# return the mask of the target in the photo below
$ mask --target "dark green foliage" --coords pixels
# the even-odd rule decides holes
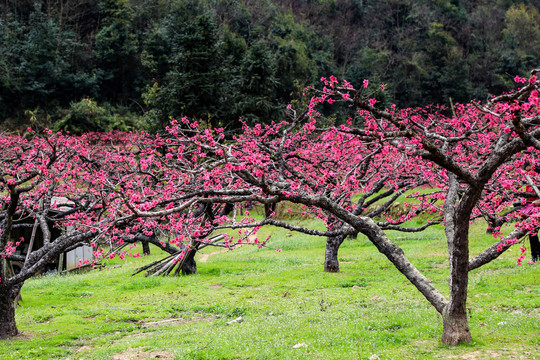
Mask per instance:
[[[515,75],[525,75],[540,62],[540,58],[537,34],[539,30],[538,2],[507,1],[427,0],[416,1],[406,0],[377,1],[373,0],[313,1],[278,0],[279,4],[294,11],[298,18],[307,19],[309,23],[316,25],[320,34],[331,35],[334,48],[334,59],[343,70],[336,75],[343,75],[358,87],[364,79],[387,84],[391,95],[390,101],[402,106],[421,106],[431,103],[449,104],[450,100],[462,102],[475,98],[484,100],[491,94],[507,91],[514,86],[513,79]]]
[[[474,98],[481,100],[514,87],[513,76],[525,74],[540,63],[540,1],[404,0],[266,0],[244,1],[209,0],[5,0],[0,3],[0,122],[5,127],[20,128],[31,122],[42,126],[61,121],[55,128],[65,128],[74,118],[65,115],[73,112],[71,106],[89,98],[106,105],[108,114],[118,112],[144,121],[120,121],[117,125],[99,121],[89,125],[72,123],[68,128],[103,130],[135,125],[158,131],[173,117],[187,116],[211,126],[221,126],[233,131],[241,125],[240,118],[249,123],[278,121],[284,118],[283,109],[288,103],[298,101],[305,86],[317,84],[320,77],[334,75],[348,80],[359,87],[366,78],[373,84],[386,84],[387,92],[376,94],[379,106],[388,106],[394,103],[404,107],[467,101]],[[349,115],[343,108],[336,119]]]
[[[226,68],[222,65],[224,59],[216,25],[211,17],[207,15],[200,15],[188,22],[176,10],[172,14],[168,20],[166,29],[168,46],[171,50],[167,73],[163,74],[164,80],[155,105],[161,112],[160,122],[165,124],[169,117],[187,116],[191,118],[209,120],[211,125],[220,125],[213,118],[218,110],[222,96],[227,90],[225,72]]]
[[[260,122],[268,122],[269,119],[275,119],[278,112],[279,114],[279,104],[276,103],[276,90],[278,86],[278,81],[275,75],[277,68],[275,61],[265,44],[262,42],[257,42],[251,46],[241,63],[239,83],[240,94],[236,103],[238,113],[249,123],[254,124]]]
[[[283,108],[298,92],[298,88],[314,83],[317,64],[312,58],[305,40],[317,45],[317,36],[297,23],[290,14],[285,16],[275,12],[269,4],[259,3],[262,8],[250,9],[264,14],[255,21],[250,11],[239,3],[220,2],[216,4],[188,0],[176,2],[166,18],[153,29],[146,42],[147,67],[153,74],[154,80],[143,95],[147,108],[146,119],[157,129],[161,128],[173,117],[187,116],[201,121],[210,126],[219,126],[233,131],[241,126],[241,120],[249,123],[277,121],[283,118]],[[313,48],[315,54],[319,55],[320,50]],[[267,21],[269,16],[274,21]]]
[[[77,41],[77,34],[70,29],[65,29],[52,18],[48,17],[37,5],[29,15],[25,23],[8,13],[0,23],[0,116],[22,116],[27,108],[50,108],[54,105],[64,106],[71,98],[93,93],[95,89],[95,81],[90,74],[78,70],[76,66],[81,45]]]
[[[129,100],[139,96],[134,90],[137,74],[140,68],[136,38],[132,29],[132,23],[134,12],[129,5],[127,0],[103,0],[99,3],[102,17],[100,29],[95,38],[95,52],[98,78],[100,83],[100,98],[109,101],[125,105]]]
[[[108,131],[118,130],[119,131],[129,131],[137,128],[136,122],[129,113],[125,113],[122,108],[116,107],[113,112],[105,107],[99,106],[95,100],[89,98],[85,98],[80,101],[71,103],[70,107],[59,121],[54,126],[55,131],[61,130],[68,131],[73,134],[81,134],[85,132]]]

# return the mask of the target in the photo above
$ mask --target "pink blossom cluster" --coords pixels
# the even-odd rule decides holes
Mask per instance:
[[[155,235],[175,246],[181,247],[194,241],[209,242],[212,237],[228,228],[239,229],[237,235],[224,234],[220,245],[229,248],[250,244],[266,247],[268,239],[261,241],[256,235],[258,228],[276,218],[275,203],[301,202],[303,214],[321,219],[329,230],[335,227],[335,218],[319,206],[311,205],[306,199],[326,198],[350,212],[355,211],[355,202],[365,194],[391,189],[402,198],[399,207],[388,207],[376,218],[382,226],[406,224],[420,214],[429,214],[429,221],[442,221],[444,204],[450,184],[449,167],[461,177],[461,189],[486,169],[485,163],[502,138],[520,138],[520,131],[515,124],[517,112],[524,119],[534,119],[538,114],[538,90],[531,91],[526,100],[488,103],[455,104],[452,109],[429,107],[412,109],[382,108],[375,95],[384,85],[372,89],[366,79],[358,91],[349,83],[333,76],[321,79],[324,88],[314,95],[303,113],[288,106],[289,119],[276,123],[249,126],[244,123],[240,133],[228,138],[223,129],[210,129],[191,119],[172,120],[164,134],[154,136],[144,133],[89,133],[82,136],[71,136],[50,131],[26,137],[4,134],[0,136],[2,212],[16,194],[20,194],[20,208],[31,214],[42,214],[44,207],[66,213],[59,226],[74,232],[95,232],[94,253],[97,257],[134,256],[131,252],[104,252],[101,244],[111,242],[117,245],[133,240],[136,234]],[[524,178],[537,176],[534,171],[524,170],[523,163],[539,164],[537,147],[530,146],[511,156],[495,170],[471,215],[471,220],[478,218],[497,219],[517,202],[524,203]],[[357,127],[351,118],[336,126],[330,126],[319,110],[320,105],[338,102],[354,103],[363,126]],[[497,237],[503,232],[498,224],[514,222],[520,228],[533,230],[540,227],[539,217],[535,215],[525,218],[512,211],[500,222],[494,221],[494,233]],[[262,219],[242,209],[249,202],[270,208],[267,219]],[[9,256],[17,246],[5,243],[0,249],[3,256]],[[538,79],[515,79],[525,86],[533,86]],[[428,158],[433,148],[440,149],[439,159]],[[234,212],[223,211],[227,204],[233,204]],[[200,213],[201,206],[211,209]]]

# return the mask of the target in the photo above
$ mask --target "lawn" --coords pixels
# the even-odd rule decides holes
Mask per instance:
[[[146,278],[140,274],[132,277],[133,269],[162,256],[155,248],[148,258],[109,261],[100,269],[85,273],[36,277],[26,282],[22,293],[23,301],[17,312],[18,327],[22,333],[14,339],[0,342],[1,359],[185,359],[501,359],[540,359],[540,265],[516,265],[519,249],[513,249],[494,262],[471,273],[468,308],[474,343],[453,348],[440,345],[439,341],[442,331],[442,318],[389,262],[362,236],[345,242],[340,251],[341,273],[323,273],[324,239],[268,227],[261,230],[261,238],[272,232],[270,245],[283,251],[245,247],[232,251],[220,251],[216,248],[206,248],[198,256],[198,274],[190,276]],[[437,287],[447,294],[447,258],[442,226],[417,234],[390,233],[421,271],[425,271]],[[487,247],[492,239],[481,223],[472,227],[471,242],[472,255]],[[241,317],[241,322],[230,322]]]

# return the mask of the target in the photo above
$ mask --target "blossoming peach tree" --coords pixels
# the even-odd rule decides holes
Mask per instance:
[[[324,89],[314,97],[305,113],[292,116],[292,122],[248,127],[231,141],[227,141],[220,132],[208,129],[199,130],[197,124],[186,119],[173,123],[168,129],[167,149],[175,149],[176,154],[166,153],[167,167],[178,166],[185,162],[185,156],[198,157],[202,179],[196,201],[204,203],[230,203],[257,202],[266,206],[286,201],[300,204],[325,222],[328,230],[322,231],[276,219],[271,214],[260,221],[245,216],[235,224],[224,218],[211,225],[216,231],[223,227],[256,228],[268,224],[316,235],[335,237],[358,233],[364,234],[377,248],[422,294],[443,317],[442,343],[453,345],[472,340],[468,324],[466,308],[469,272],[493,260],[539,224],[536,215],[524,217],[517,211],[508,211],[517,203],[523,204],[528,194],[523,191],[524,180],[528,175],[522,165],[526,162],[536,163],[539,144],[538,82],[535,69],[530,79],[515,78],[523,86],[517,91],[492,98],[486,104],[474,103],[454,106],[451,116],[434,108],[408,109],[378,109],[374,98],[368,97],[366,89],[355,90],[348,82],[339,83],[334,77],[327,80]],[[432,214],[427,222],[443,221],[448,245],[450,297],[446,298],[408,259],[402,249],[388,238],[384,230],[400,227],[413,216],[425,212]],[[373,216],[364,215],[366,197],[384,189],[398,190],[416,187],[423,184],[439,190],[428,193],[415,193],[406,213],[399,217],[375,221]],[[363,121],[363,127],[356,127],[351,123],[337,127],[317,128],[318,104],[342,101],[356,108]],[[495,237],[493,245],[471,258],[469,252],[469,223],[477,217],[487,218]],[[503,236],[499,225],[514,221],[515,229]]]
[[[366,235],[378,248],[418,289],[443,317],[442,343],[453,345],[471,341],[466,312],[468,273],[494,259],[526,233],[539,227],[535,213],[525,219],[517,212],[507,211],[516,203],[525,203],[525,197],[535,194],[524,194],[522,189],[524,180],[535,174],[526,172],[522,164],[529,163],[535,165],[538,154],[540,129],[537,70],[532,70],[530,79],[515,78],[516,82],[524,84],[518,91],[493,98],[485,104],[474,103],[456,106],[451,116],[445,116],[428,108],[399,110],[394,107],[384,110],[377,108],[375,98],[365,98],[367,81],[362,90],[356,90],[347,82],[338,85],[337,79],[324,80],[326,85],[321,94],[313,99],[312,103],[344,101],[357,109],[364,122],[363,127],[343,126],[339,131],[360,137],[371,136],[384,143],[392,145],[393,149],[411,159],[407,171],[416,170],[444,191],[442,212],[448,245],[450,272],[450,298],[446,299],[430,282],[413,267],[400,249],[389,241],[380,228],[360,217],[349,218],[350,214],[343,214],[340,218]],[[484,216],[492,226],[495,235],[499,235],[500,224],[513,220],[517,221],[515,230],[505,237],[499,236],[492,246],[471,259],[469,255],[469,226],[472,218]],[[517,263],[524,259],[522,254]]]
[[[521,166],[526,162],[535,162],[539,142],[538,81],[534,70],[531,79],[516,79],[524,84],[520,90],[493,98],[485,104],[456,105],[451,116],[435,109],[379,109],[366,81],[363,88],[357,89],[332,77],[301,114],[289,107],[289,119],[285,122],[247,127],[233,138],[227,138],[221,129],[203,129],[195,122],[185,118],[171,123],[165,134],[152,137],[145,134],[86,134],[80,137],[52,134],[23,138],[4,134],[0,137],[1,185],[0,282],[0,338],[16,335],[13,300],[24,282],[65,249],[87,241],[93,246],[96,256],[126,256],[126,252],[115,252],[114,245],[158,235],[163,247],[174,246],[178,249],[158,271],[166,273],[175,265],[181,265],[199,246],[212,245],[234,248],[248,243],[264,247],[268,239],[252,237],[261,226],[273,225],[327,238],[328,267],[336,268],[338,243],[347,235],[362,234],[414,285],[443,317],[442,343],[453,345],[471,341],[466,312],[468,273],[496,258],[539,224],[534,214],[525,219],[516,211],[509,211],[515,202],[524,203],[528,195],[522,189],[524,175],[534,176]],[[410,262],[401,248],[389,239],[385,230],[418,231],[437,222],[444,222],[449,254],[450,295],[448,299]],[[12,237],[18,227],[29,226],[26,217],[43,233],[44,247],[30,252],[19,274],[8,274],[5,270],[6,259],[14,258],[18,240]],[[350,121],[341,126],[322,127],[317,109],[322,103],[344,102],[355,108],[363,121],[361,128]],[[325,231],[275,218],[273,209],[277,203],[296,203],[325,223]],[[477,217],[486,217],[495,236],[493,246],[471,258],[469,254],[469,223]],[[240,210],[247,203],[267,207],[262,219]],[[389,215],[390,204],[405,196],[407,200],[398,214]],[[507,236],[501,235],[501,224],[514,221],[517,227]],[[420,214],[424,225],[412,228],[409,221]],[[61,235],[52,239],[51,228],[61,229]],[[238,229],[238,236],[222,233],[226,229]]]
[[[138,219],[154,216],[154,221],[167,214],[184,211],[194,200],[188,199],[183,203],[149,214],[143,212],[152,205],[140,203],[170,177],[164,177],[160,183],[161,170],[157,167],[149,168],[156,150],[151,146],[160,139],[151,139],[144,134],[113,133],[109,134],[86,134],[78,137],[47,131],[42,134],[29,133],[24,137],[3,133],[0,139],[0,338],[8,338],[18,333],[15,321],[15,303],[21,288],[27,279],[41,272],[57,260],[59,255],[65,251],[85,244],[93,247],[96,259],[114,253],[114,247],[126,239],[133,239],[149,233],[147,229],[141,229]],[[18,272],[11,269],[11,260],[24,264]],[[161,198],[155,197],[150,204],[159,208]],[[159,244],[165,249],[169,248],[168,244]],[[117,254],[124,257],[125,251]],[[178,204],[182,199],[174,199]],[[104,250],[109,244],[109,251]]]
[[[92,238],[98,233],[92,230],[86,231],[82,230],[83,224],[53,239],[52,232],[51,219],[63,212],[74,217],[92,206],[93,198],[81,197],[76,182],[78,175],[86,165],[80,161],[88,152],[79,139],[61,136],[52,136],[34,137],[30,139],[4,134],[0,136],[0,184],[1,190],[0,231],[0,338],[10,337],[17,333],[14,315],[14,301],[24,281],[41,270],[63,250],[78,243]],[[7,260],[24,260],[24,267],[17,274],[8,272]],[[58,199],[70,197],[70,208],[58,211]],[[43,247],[32,251],[38,228],[42,237]],[[27,227],[33,228],[31,239],[20,238],[21,230]],[[20,259],[14,251],[25,246],[28,250],[28,257]],[[25,239],[31,243],[24,244]]]

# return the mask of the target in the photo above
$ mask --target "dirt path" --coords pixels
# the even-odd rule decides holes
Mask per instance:
[[[210,256],[222,253],[228,251],[228,249],[224,248],[217,251],[209,253],[200,253],[200,257],[197,259],[195,259],[199,262],[203,262],[201,263],[207,262]]]
[[[165,359],[173,359],[176,357],[172,351],[144,351],[142,347],[134,348],[130,348],[120,353],[112,355],[111,360],[134,360],[154,358]]]
[[[210,256],[222,253],[230,250],[226,248],[221,248],[220,250],[208,253],[200,253],[199,252],[200,256],[197,260],[196,258],[197,261],[202,263],[207,262]],[[251,234],[248,238],[252,243],[257,239],[256,235]],[[248,231],[245,229],[244,229],[244,230]]]

